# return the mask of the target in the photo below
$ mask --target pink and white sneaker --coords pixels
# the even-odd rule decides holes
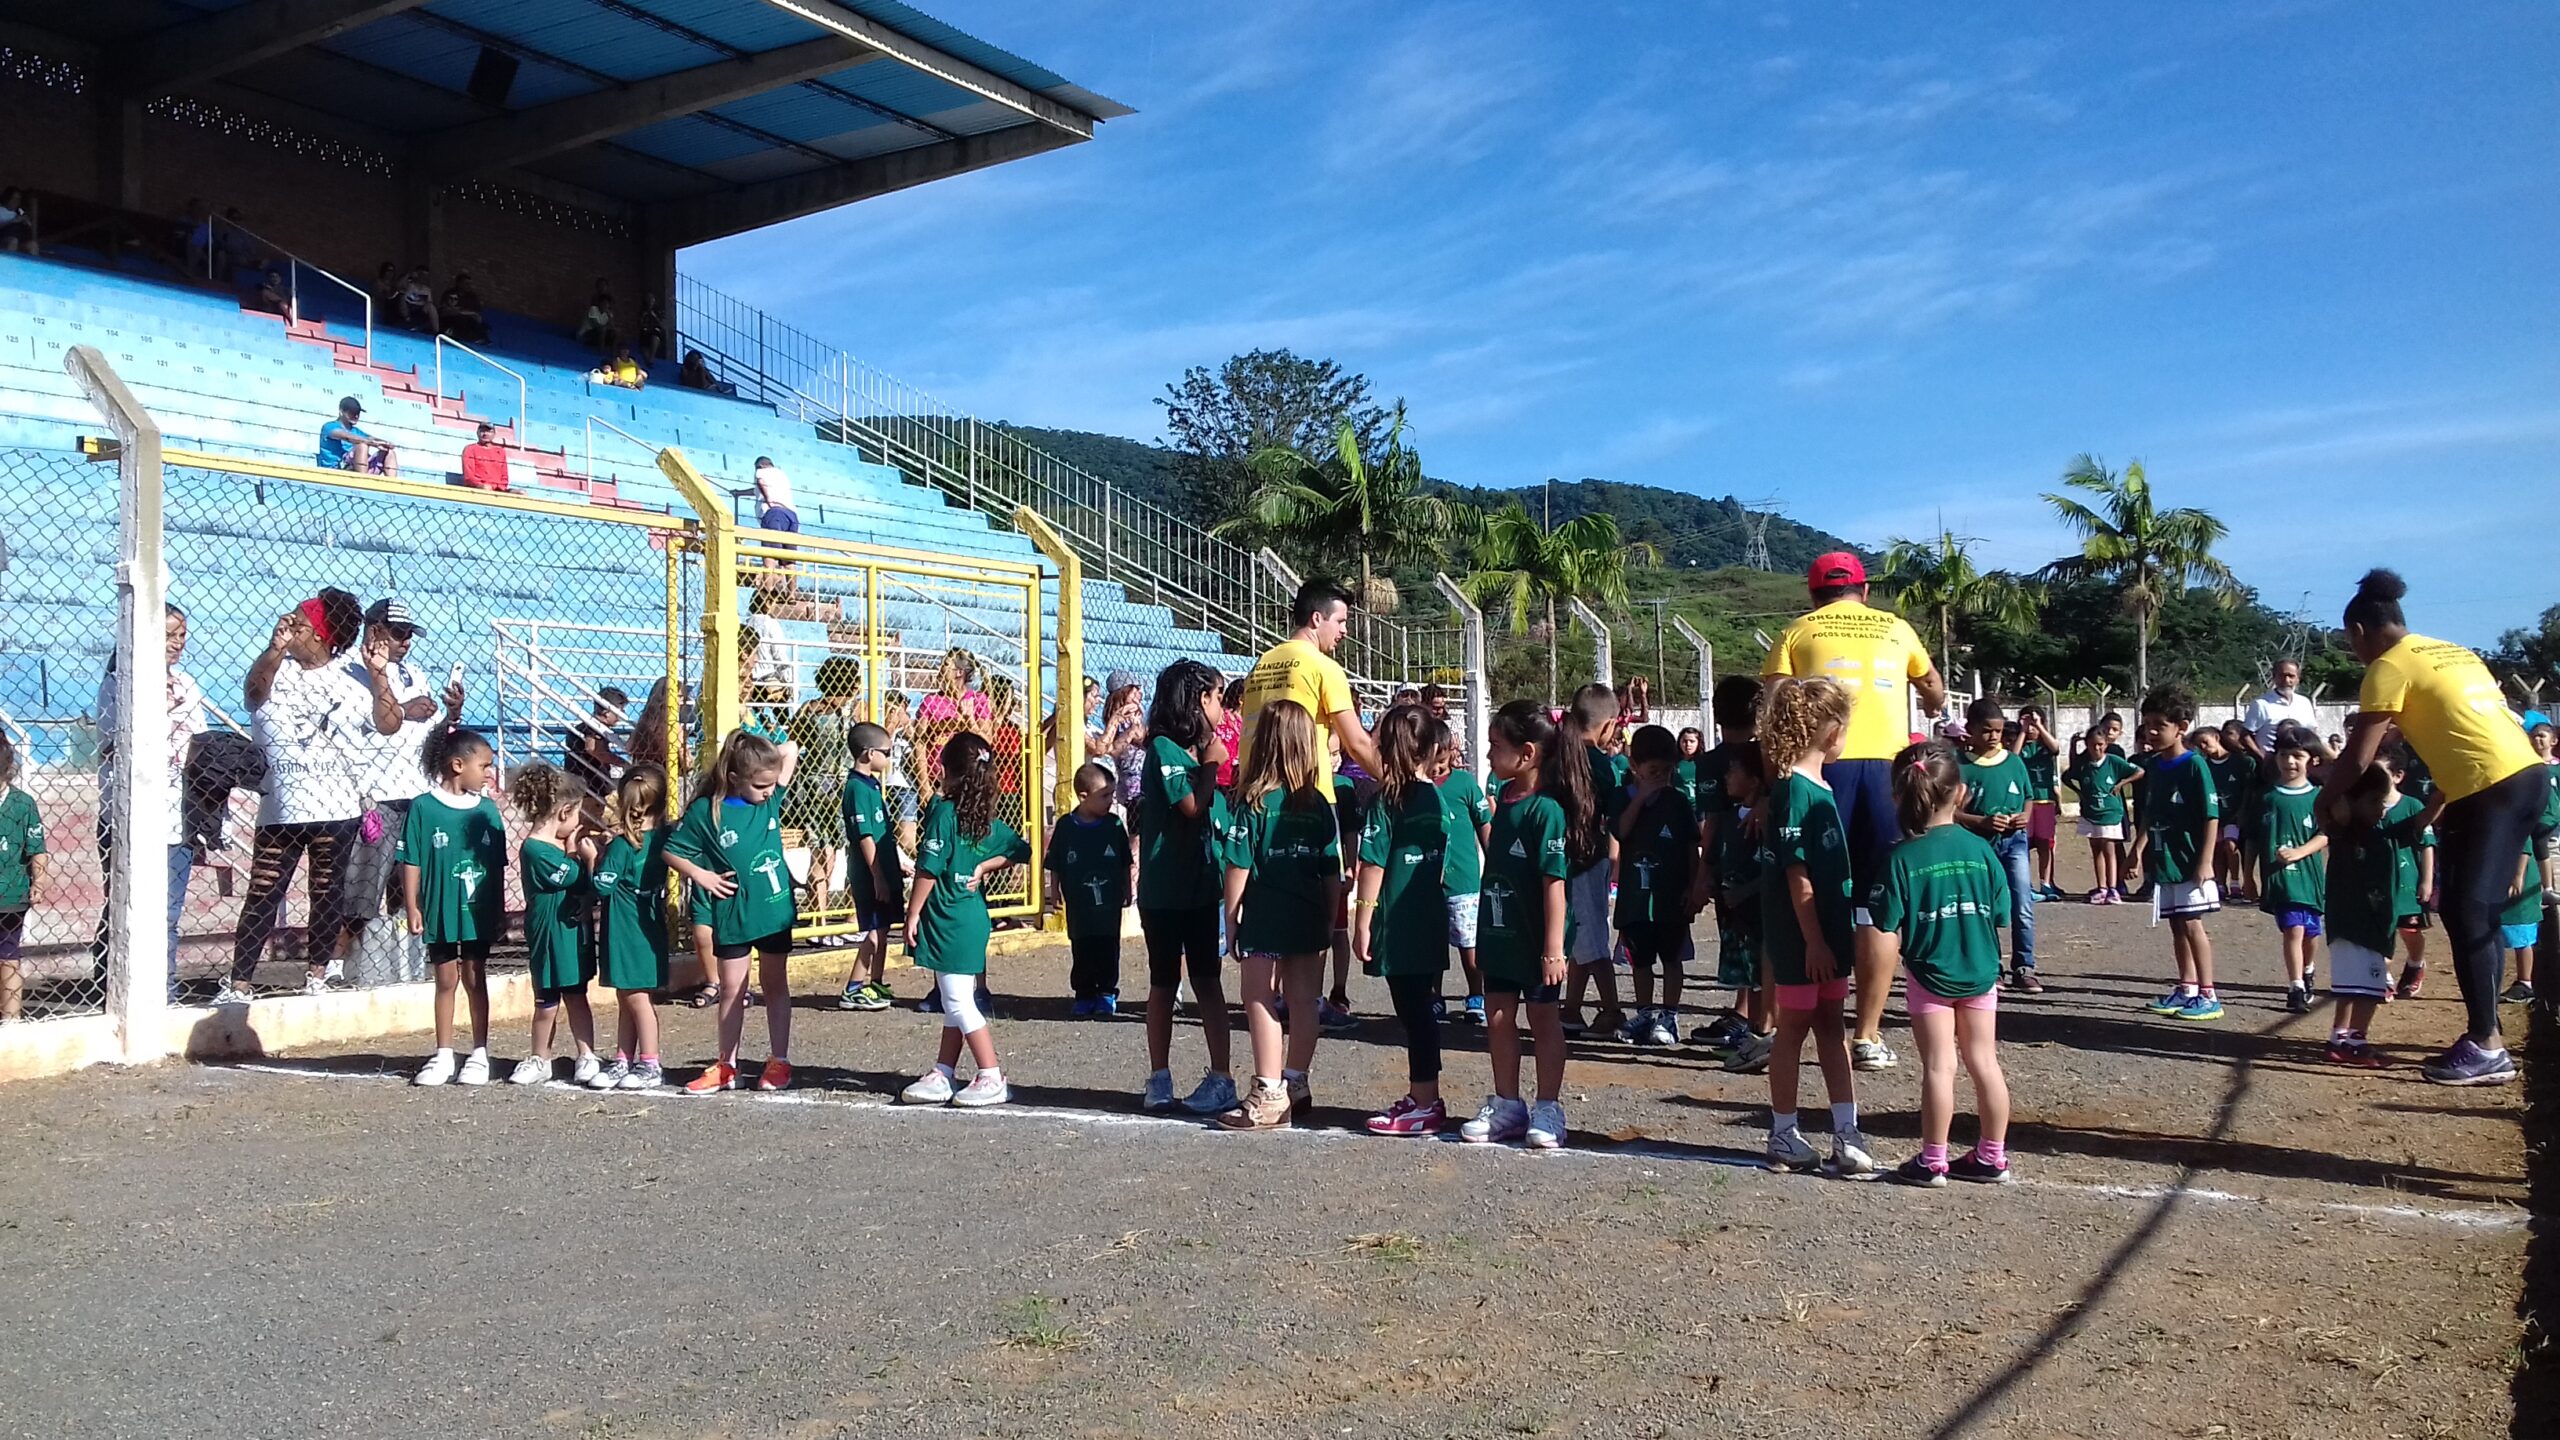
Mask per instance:
[[[1444,1101],[1436,1100],[1427,1105],[1417,1104],[1409,1095],[1397,1099],[1384,1113],[1372,1116],[1367,1123],[1367,1128],[1372,1135],[1404,1138],[1436,1136],[1445,1125],[1447,1115]]]

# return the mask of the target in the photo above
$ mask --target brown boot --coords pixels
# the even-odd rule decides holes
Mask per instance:
[[[1281,1128],[1289,1123],[1291,1107],[1286,1090],[1257,1078],[1243,1101],[1235,1108],[1220,1116],[1218,1123],[1225,1129],[1243,1131]]]

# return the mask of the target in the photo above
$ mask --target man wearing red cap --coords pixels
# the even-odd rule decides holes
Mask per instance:
[[[1864,1071],[1889,1067],[1898,1059],[1881,1039],[1882,1015],[1891,984],[1891,962],[1869,920],[1869,909],[1900,831],[1890,784],[1890,764],[1909,730],[1906,686],[1915,690],[1925,713],[1940,714],[1947,698],[1944,683],[1914,629],[1898,615],[1867,606],[1868,584],[1862,561],[1852,552],[1832,552],[1816,558],[1807,574],[1813,609],[1792,623],[1765,658],[1762,676],[1829,677],[1846,687],[1853,700],[1842,756],[1823,769],[1846,831],[1858,902],[1855,968],[1857,1015],[1851,1043],[1853,1063]]]

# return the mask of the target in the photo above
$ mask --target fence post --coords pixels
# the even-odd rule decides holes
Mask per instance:
[[[1486,623],[1481,609],[1469,601],[1455,581],[1445,573],[1434,572],[1434,587],[1461,621],[1462,657],[1467,686],[1466,725],[1466,758],[1472,767],[1482,772],[1487,764],[1490,718],[1492,710]]]
[[[1713,646],[1685,617],[1674,615],[1672,619],[1673,628],[1696,651],[1698,670],[1698,690],[1702,715],[1701,731],[1713,736],[1712,696],[1715,683]]]
[[[678,449],[661,450],[658,466],[694,510],[701,529],[704,558],[702,619],[705,635],[703,671],[699,710],[704,759],[741,723],[737,587],[739,578],[736,527],[725,493],[709,483]],[[670,695],[670,712],[680,709],[680,696]]]
[[[1074,806],[1073,774],[1084,762],[1081,584],[1082,564],[1065,538],[1030,506],[1017,506],[1012,517],[1016,526],[1059,568],[1059,598],[1057,607],[1055,680],[1058,727],[1053,743],[1057,769],[1057,786],[1054,799],[1060,813]]]
[[[167,669],[163,638],[167,575],[164,557],[162,435],[155,422],[97,349],[83,345],[68,350],[64,366],[114,430],[120,446],[117,653],[116,787],[102,798],[115,837],[104,878],[109,917],[106,1005],[124,1063],[153,1061],[166,1053],[165,1016],[171,964],[165,878],[165,866],[172,843]]]
[[[1572,619],[1583,626],[1593,637],[1595,644],[1594,678],[1596,683],[1606,686],[1615,686],[1613,637],[1609,628],[1584,600],[1577,597],[1570,600],[1568,608]]]

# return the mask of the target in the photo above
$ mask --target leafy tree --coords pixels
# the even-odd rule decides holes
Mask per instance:
[[[1899,612],[1933,625],[1938,637],[1941,674],[1956,675],[1954,656],[1959,628],[1970,634],[1977,628],[2021,632],[2034,629],[2041,597],[2033,585],[2001,572],[1982,572],[1974,563],[1967,545],[1945,530],[1929,541],[1892,538],[1883,556],[1877,578]]]
[[[1330,450],[1317,458],[1285,445],[1270,445],[1250,456],[1251,489],[1238,515],[1213,527],[1213,532],[1242,540],[1265,537],[1308,569],[1340,569],[1356,562],[1361,581],[1360,605],[1376,613],[1394,609],[1393,598],[1374,573],[1436,554],[1459,523],[1456,506],[1432,491],[1417,454],[1403,442],[1404,418],[1400,405],[1387,432],[1371,454],[1353,422],[1345,418],[1336,425]]]
[[[2534,626],[2509,629],[2502,634],[2495,650],[2484,657],[2490,667],[2509,688],[2521,694],[2539,694],[2547,701],[2560,704],[2560,604],[2544,610]]]
[[[1303,358],[1281,348],[1233,356],[1215,370],[1193,366],[1155,402],[1165,408],[1165,442],[1180,458],[1188,513],[1205,525],[1233,516],[1249,491],[1246,469],[1253,455],[1278,446],[1317,455],[1333,448],[1338,426],[1349,423],[1363,455],[1372,455],[1390,420],[1386,410],[1374,402],[1366,376],[1345,372],[1335,361]]]
[[[2165,596],[2198,587],[2226,609],[2238,605],[2245,593],[2227,566],[2211,554],[2212,546],[2227,535],[2227,525],[2209,513],[2195,508],[2158,509],[2141,463],[2130,462],[2121,474],[2107,470],[2094,456],[2078,456],[2062,475],[2063,486],[2089,496],[2094,505],[2068,495],[2048,493],[2043,497],[2081,541],[2080,553],[2053,561],[2043,572],[2047,579],[2095,578],[2111,584],[2135,627],[2134,691],[2139,695],[2150,688],[2149,652]]]
[[[1471,571],[1460,587],[1477,606],[1505,610],[1513,635],[1527,633],[1531,616],[1543,609],[1548,653],[1547,694],[1551,704],[1558,694],[1558,603],[1581,599],[1620,612],[1628,607],[1628,577],[1631,567],[1659,563],[1659,552],[1644,542],[1630,544],[1622,538],[1615,518],[1603,513],[1582,514],[1550,530],[1516,500],[1484,517],[1482,534],[1475,547]]]

